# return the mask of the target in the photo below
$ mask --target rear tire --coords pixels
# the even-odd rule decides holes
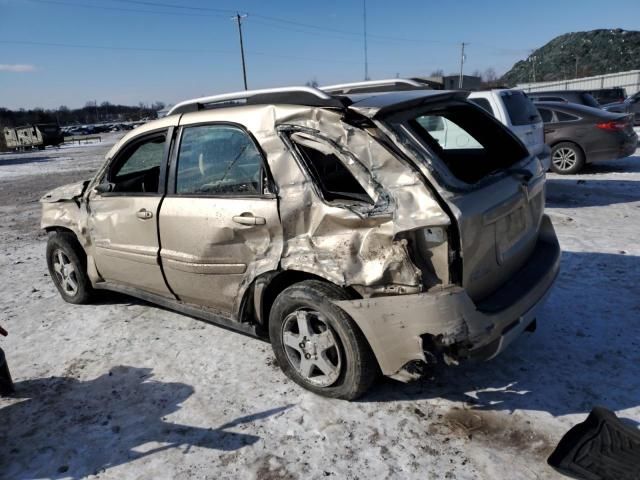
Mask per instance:
[[[581,148],[575,144],[570,142],[561,142],[553,147],[551,153],[551,170],[556,173],[561,174],[576,174],[585,166],[585,156]]]
[[[332,300],[349,300],[346,292],[336,286],[316,280],[307,280],[289,287],[280,293],[274,302],[269,315],[269,335],[274,353],[279,366],[290,379],[306,389],[326,397],[352,400],[360,396],[372,385],[379,373],[379,367],[369,345],[364,336],[352,319],[342,310],[333,304]]]
[[[75,304],[88,304],[95,294],[87,274],[86,257],[75,235],[69,232],[55,232],[49,235],[46,252],[48,269],[51,279],[65,301]]]

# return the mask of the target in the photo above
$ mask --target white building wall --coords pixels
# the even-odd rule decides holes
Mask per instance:
[[[516,88],[524,90],[526,92],[532,92],[556,90],[590,90],[603,88],[620,87],[624,87],[629,96],[634,94],[640,90],[640,70],[633,70],[631,71],[608,74],[569,80],[518,84]]]

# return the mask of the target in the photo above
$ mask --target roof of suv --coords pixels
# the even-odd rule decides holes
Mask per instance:
[[[252,90],[198,98],[180,102],[169,111],[167,117],[175,114],[192,112],[214,108],[218,109],[233,108],[245,105],[294,105],[340,109],[351,108],[369,117],[373,117],[383,112],[389,112],[397,108],[418,105],[426,101],[442,100],[450,98],[465,99],[469,93],[465,91],[431,90],[414,87],[410,90],[392,91],[373,91],[364,93],[344,94],[331,94],[317,88],[295,86],[291,87],[259,90]]]

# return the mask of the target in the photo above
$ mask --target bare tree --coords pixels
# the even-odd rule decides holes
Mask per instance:
[[[444,76],[444,70],[442,69],[437,69],[433,71],[432,71],[430,75],[432,77],[440,77]]]
[[[483,81],[486,83],[494,83],[497,79],[498,78],[494,68],[490,67],[485,70],[484,75],[482,75]]]
[[[320,85],[315,77],[313,79],[306,82],[305,85],[309,87],[317,88]]]

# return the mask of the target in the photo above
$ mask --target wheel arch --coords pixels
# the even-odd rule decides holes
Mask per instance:
[[[257,277],[252,283],[251,287],[246,290],[241,304],[240,315],[241,320],[251,322],[257,323],[260,329],[266,332],[268,328],[269,316],[271,309],[276,298],[281,292],[290,286],[306,280],[316,280],[334,285],[345,290],[351,298],[362,298],[352,287],[337,284],[328,279],[315,274],[300,270],[278,270],[264,273]]]
[[[48,226],[43,229],[50,235],[51,233],[67,234],[73,237],[74,242],[74,246],[78,254],[86,263],[87,259],[87,254],[80,241],[76,232],[69,228],[61,226]]]

